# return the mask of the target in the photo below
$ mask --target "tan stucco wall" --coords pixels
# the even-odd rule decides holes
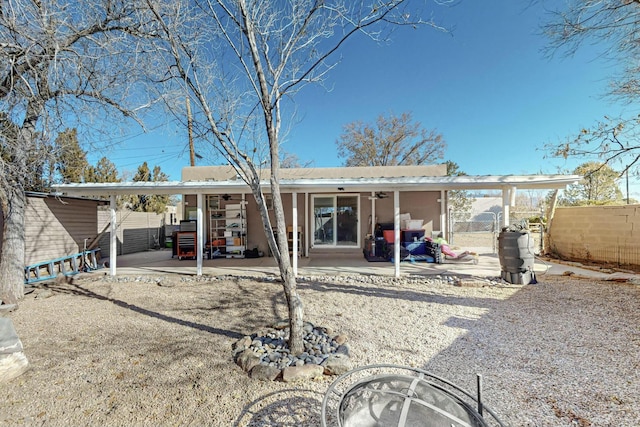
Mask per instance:
[[[403,177],[446,176],[446,163],[437,165],[399,166],[358,167],[312,168],[293,168],[280,170],[280,179],[287,179],[366,178]],[[196,166],[182,168],[182,181],[220,181],[236,179],[236,171],[229,166]],[[269,170],[261,170],[261,179],[269,180]]]
[[[443,230],[440,221],[440,204],[438,200],[441,196],[439,191],[409,191],[400,193],[400,213],[409,213],[412,219],[423,220],[423,228],[429,236],[433,230]],[[359,247],[363,246],[365,237],[371,233],[371,223],[392,223],[394,210],[393,192],[389,192],[387,198],[377,199],[375,203],[375,218],[371,220],[371,193],[348,193],[358,195],[360,200],[359,207],[359,225],[360,238]],[[251,194],[245,194],[247,217],[247,248],[251,249],[256,248],[268,254],[268,247],[261,219],[254,199]],[[313,213],[309,212],[309,219],[305,222],[305,193],[297,193],[298,226],[303,229],[303,238],[308,238],[313,228]],[[292,226],[292,193],[283,193],[282,198],[286,226]],[[194,208],[197,204],[196,196],[187,194],[184,198],[185,208]],[[314,193],[308,195],[308,209],[312,209],[312,195],[322,195],[323,193]],[[235,204],[243,198],[240,194],[232,194]],[[272,226],[275,226],[275,219],[273,210],[269,211]],[[204,230],[208,230],[209,224],[207,223]],[[207,233],[205,240],[211,239]],[[335,193],[324,193],[329,196]],[[306,230],[307,225],[311,230]]]
[[[584,260],[623,265],[640,265],[640,205],[626,205],[622,206],[565,207],[557,208],[549,230],[550,251],[564,258],[575,260]]]

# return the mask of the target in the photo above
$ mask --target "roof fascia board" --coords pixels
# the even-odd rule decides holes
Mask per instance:
[[[524,176],[509,175],[505,176],[416,177],[329,179],[281,179],[280,186],[282,191],[310,192],[331,190],[335,192],[342,191],[407,191],[411,190],[426,191],[455,190],[491,190],[515,187],[519,189],[562,189],[569,185],[577,183],[582,177],[575,175],[528,175]],[[249,187],[244,181],[238,180],[228,181],[186,181],[148,182],[61,184],[54,186],[55,191],[69,195],[87,196],[141,194],[209,194],[233,192],[250,193]],[[270,185],[268,181],[260,184],[264,190],[269,191]]]

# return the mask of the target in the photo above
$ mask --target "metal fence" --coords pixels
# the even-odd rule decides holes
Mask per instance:
[[[496,212],[489,211],[471,215],[466,212],[452,212],[449,217],[449,232],[447,239],[451,245],[467,249],[478,250],[490,250],[494,253],[497,253],[497,238],[502,228],[502,212]],[[540,212],[534,211],[522,211],[520,212],[513,212],[510,216],[509,224],[521,224],[530,229],[534,238],[536,253],[540,253],[544,230],[543,224],[530,222],[529,219],[540,216]]]

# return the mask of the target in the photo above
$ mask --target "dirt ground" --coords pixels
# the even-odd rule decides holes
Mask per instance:
[[[17,311],[10,314],[30,362],[30,370],[0,388],[4,398],[0,403],[0,425],[13,426],[163,426],[186,425],[235,426],[319,426],[322,399],[333,379],[329,377],[298,384],[254,381],[232,362],[231,345],[235,340],[287,316],[281,286],[276,280],[251,277],[203,277],[166,275],[111,278],[77,278],[70,284],[40,286],[27,295]],[[461,288],[445,280],[426,277],[394,279],[356,276],[307,278],[299,283],[307,320],[348,335],[354,366],[389,363],[423,368],[473,391],[477,372],[484,376],[484,402],[512,426],[577,426],[640,425],[640,383],[636,380],[640,362],[640,285],[549,276],[539,277],[539,284],[523,286],[506,284]]]

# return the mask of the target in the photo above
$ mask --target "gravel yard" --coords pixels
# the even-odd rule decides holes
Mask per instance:
[[[78,278],[71,284],[41,286],[25,297],[18,310],[10,314],[30,362],[30,371],[0,387],[4,398],[0,404],[0,425],[88,425],[167,426],[171,425],[252,426],[319,426],[321,399],[333,379],[327,378],[297,384],[251,380],[231,359],[231,343],[287,315],[281,287],[276,281],[251,277],[202,277],[166,275],[111,279]],[[445,278],[428,276],[395,278],[368,276],[308,277],[298,280],[308,320],[348,335],[353,365],[389,363],[423,368],[473,391],[477,373],[484,375],[484,402],[511,426],[640,426],[640,380],[640,285],[544,275],[534,285],[490,284],[479,287],[457,287]]]

